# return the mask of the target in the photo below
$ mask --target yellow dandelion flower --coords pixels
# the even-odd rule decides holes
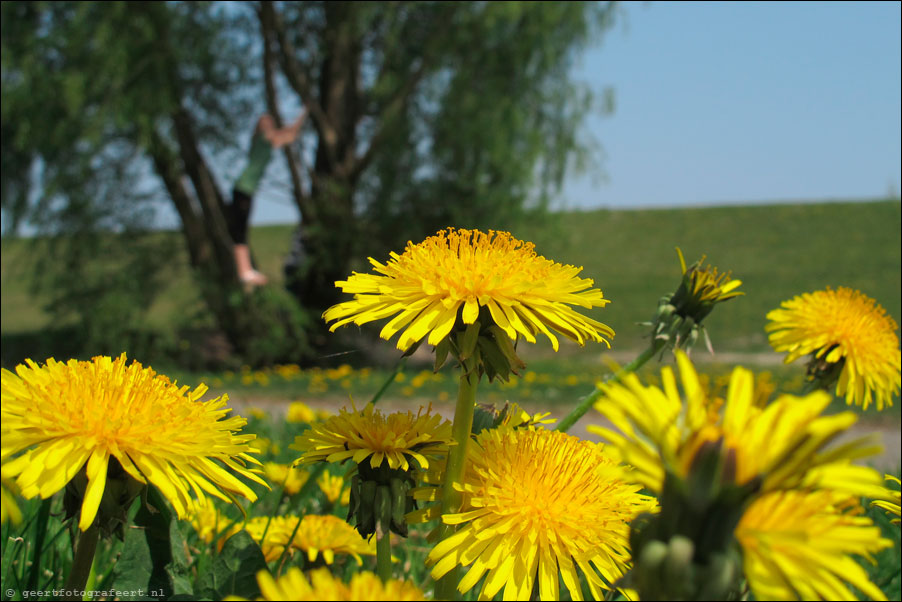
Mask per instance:
[[[247,414],[255,419],[260,420],[267,420],[269,417],[269,413],[265,410],[257,406],[248,406],[246,409]]]
[[[893,395],[898,395],[902,381],[902,358],[896,323],[879,304],[859,291],[843,287],[798,295],[767,314],[770,344],[779,352],[789,352],[784,362],[789,363],[807,354],[813,354],[809,374],[823,382],[826,388],[836,383],[836,395],[845,398],[847,404],[861,405],[865,409],[873,400],[880,411],[885,405],[892,406]]]
[[[639,486],[627,484],[621,477],[624,469],[606,455],[601,446],[560,432],[531,427],[485,430],[477,437],[463,483],[456,488],[463,492],[464,503],[459,513],[443,515],[444,523],[463,525],[458,531],[435,546],[428,557],[434,578],[442,577],[457,565],[473,565],[459,583],[458,590],[464,594],[487,573],[479,599],[491,598],[503,588],[505,599],[529,600],[536,580],[541,600],[559,600],[559,574],[574,600],[582,600],[579,573],[584,574],[595,599],[603,599],[603,589],[608,589],[625,571],[630,558],[628,546],[629,521],[641,512],[654,509],[654,499],[639,494]]]
[[[900,524],[900,502],[902,502],[902,492],[898,489],[892,489],[887,487],[881,499],[872,502],[872,505],[879,507],[898,517],[891,521],[895,524]],[[885,479],[891,482],[895,482],[898,487],[901,484],[900,479],[892,475],[886,474]]]
[[[357,531],[341,518],[329,515],[307,515],[302,518],[288,515],[269,518],[265,516],[251,518],[246,523],[235,525],[230,534],[234,534],[243,529],[260,545],[267,563],[280,558],[287,546],[292,557],[297,550],[303,552],[310,563],[315,562],[320,555],[326,564],[333,564],[336,554],[345,554],[353,557],[358,565],[362,564],[361,555],[376,555],[375,539],[368,543]]]
[[[713,352],[711,343],[701,323],[713,310],[717,304],[745,294],[737,290],[741,284],[740,280],[731,278],[730,272],[720,273],[715,266],[703,266],[705,256],[688,268],[681,250],[677,248],[682,274],[680,285],[674,293],[666,295],[660,300],[654,318],[643,325],[652,327],[653,344],[656,351],[664,343],[675,348],[680,347],[685,348],[693,346],[700,333],[704,333],[707,346]]]
[[[857,502],[829,491],[792,491],[769,493],[753,502],[743,515],[734,533],[743,550],[743,569],[754,596],[759,600],[857,600],[847,583],[874,600],[886,600],[884,593],[870,581],[866,572],[850,555],[855,554],[868,558],[875,552],[893,545],[867,517],[860,515],[862,509]]]
[[[688,268],[681,250],[677,248],[684,280],[681,289],[677,291],[672,301],[686,316],[692,317],[696,322],[700,322],[713,308],[715,304],[745,294],[737,290],[742,284],[740,280],[731,278],[731,272],[718,273],[718,269],[710,265],[703,267],[705,256]]]
[[[342,497],[345,481],[343,477],[331,474],[327,470],[320,474],[316,481],[319,487],[330,503],[334,504]]]
[[[254,453],[260,455],[277,455],[279,452],[279,447],[278,443],[275,443],[270,439],[266,437],[257,437],[251,445]]]
[[[5,524],[8,518],[14,525],[18,525],[22,519],[22,513],[16,501],[15,496],[17,489],[11,477],[6,476],[7,470],[6,465],[2,465],[2,482],[0,482],[0,499],[2,511],[0,515],[0,524]]]
[[[825,449],[830,442],[857,421],[856,413],[848,412],[827,416],[820,415],[830,402],[829,394],[815,392],[801,398],[785,395],[762,407],[758,404],[752,372],[739,367],[733,369],[724,406],[719,408],[719,400],[709,398],[688,356],[679,350],[676,354],[685,398],[681,398],[673,371],[668,365],[662,369],[662,388],[643,386],[634,373],[624,377],[622,383],[601,385],[605,396],[594,405],[618,430],[590,425],[589,430],[610,442],[625,463],[635,467],[632,477],[655,492],[661,492],[666,472],[685,479],[700,453],[719,447],[725,478],[738,485],[761,491],[806,486],[826,487],[860,495],[871,493],[880,487],[879,473],[869,468],[850,465],[847,461],[878,452],[880,448],[870,445],[868,438],[855,440],[833,450]]]
[[[309,424],[314,422],[317,417],[316,413],[307,405],[300,401],[294,401],[289,406],[285,418],[286,422],[293,423],[305,423]]]
[[[410,581],[393,579],[384,582],[374,573],[367,571],[355,572],[347,585],[335,577],[325,568],[316,569],[306,574],[296,567],[291,567],[277,580],[266,570],[258,572],[257,577],[262,596],[256,600],[277,601],[291,600],[304,601],[350,601],[361,600],[384,601],[418,601],[425,600],[423,592]],[[226,600],[244,600],[236,597]]]
[[[127,367],[125,353],[117,359],[97,357],[91,362],[71,360],[65,364],[49,359],[44,367],[29,360],[16,368],[16,374],[2,369],[2,462],[25,498],[48,497],[64,488],[84,467],[87,480],[78,527],[85,531],[95,520],[107,480],[107,469],[116,461],[136,482],[153,484],[170,501],[180,517],[185,517],[195,497],[205,500],[205,493],[229,502],[237,494],[255,501],[257,495],[235,475],[266,485],[245,463],[255,463],[249,443],[255,436],[235,434],[247,423],[242,417],[227,417],[226,396],[200,402],[208,387],[201,385],[190,391],[134,361]]]
[[[280,464],[272,462],[267,462],[263,464],[263,472],[267,479],[275,486],[279,486],[284,488],[284,492],[290,495],[294,495],[298,493],[310,477],[310,474],[306,470],[295,468],[285,464]]]
[[[520,336],[534,343],[539,332],[547,336],[557,351],[558,341],[552,330],[583,345],[587,340],[606,343],[614,334],[612,329],[573,310],[570,306],[577,305],[585,308],[602,307],[609,302],[591,280],[577,277],[582,268],[556,263],[536,254],[533,244],[516,239],[506,232],[449,229],[439,232],[418,244],[409,243],[402,255],[394,253],[386,264],[370,258],[376,274],[355,273],[345,281],[335,282],[343,291],[354,295],[354,299],[334,306],[323,313],[332,330],[352,322],[358,325],[394,316],[379,333],[386,340],[403,330],[396,347],[405,351],[428,335],[428,343],[435,346],[446,337],[458,322],[472,325],[486,308],[492,320],[514,341]]]
[[[203,502],[199,502],[195,504],[186,518],[192,525],[201,541],[211,543],[217,540],[239,521],[228,517],[216,506],[209,500]]]
[[[298,462],[306,464],[319,461],[340,462],[350,458],[357,465],[369,457],[371,468],[378,468],[386,459],[390,468],[407,471],[410,466],[409,459],[414,459],[423,470],[429,467],[428,456],[445,452],[451,437],[451,423],[432,413],[431,406],[427,409],[421,407],[417,414],[396,412],[386,416],[374,408],[373,404],[368,404],[363,410],[350,412],[343,408],[338,415],[313,425],[301,435],[297,436],[291,448],[304,453]]]

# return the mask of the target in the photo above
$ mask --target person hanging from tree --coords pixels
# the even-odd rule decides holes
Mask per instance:
[[[267,277],[254,268],[247,239],[249,218],[254,195],[271,159],[273,149],[278,149],[295,141],[308,114],[305,109],[294,123],[286,127],[278,128],[272,116],[264,113],[258,120],[251,141],[248,157],[248,163],[234,184],[232,202],[227,208],[229,230],[234,246],[234,254],[237,272],[241,282],[248,286],[261,286],[267,284]]]

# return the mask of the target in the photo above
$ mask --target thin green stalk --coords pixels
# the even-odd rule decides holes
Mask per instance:
[[[82,600],[81,592],[85,589],[92,567],[100,533],[100,528],[96,521],[88,529],[79,534],[75,550],[72,568],[65,585],[65,590],[70,591],[74,594],[63,598],[67,600]]]
[[[460,379],[457,403],[452,428],[452,437],[456,444],[450,447],[442,493],[442,514],[456,513],[460,509],[462,498],[461,493],[453,488],[454,483],[461,481],[464,472],[467,446],[472,428],[475,404],[475,395],[479,377],[478,368],[473,360],[462,361],[462,373]],[[435,599],[442,600],[455,600],[458,596],[457,591],[459,567],[456,567],[436,582]],[[443,540],[452,535],[455,529],[453,525],[441,524],[439,534],[439,541]]]
[[[376,555],[376,569],[377,574],[384,583],[388,582],[392,577],[391,546],[391,532],[381,533],[381,529],[377,532]]]
[[[576,407],[557,425],[556,430],[564,432],[568,431],[594,404],[601,397],[603,393],[601,389],[596,388],[595,391],[580,400]],[[636,371],[660,350],[666,343],[662,340],[657,340],[641,354],[631,362],[615,373],[608,376],[602,381],[605,383],[616,382],[628,374]]]
[[[407,356],[401,356],[393,371],[388,377],[380,388],[369,402],[375,405],[390,386],[395,381],[395,377],[401,372],[406,364]]]
[[[34,552],[26,586],[29,591],[34,591],[38,589],[38,582],[42,572],[42,562],[49,519],[53,498],[43,500],[38,511],[35,528],[35,537]]]

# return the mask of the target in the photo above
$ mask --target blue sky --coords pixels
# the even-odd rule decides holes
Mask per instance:
[[[580,60],[574,75],[601,95],[606,88],[614,89],[615,113],[592,115],[585,127],[600,146],[593,172],[568,179],[557,205],[570,208],[631,208],[842,199],[872,199],[899,194],[902,162],[902,63],[900,2],[624,2],[617,22]],[[251,221],[255,224],[296,222],[297,214],[287,190],[288,178],[282,166],[273,164],[256,198]]]
[[[602,169],[605,174],[570,179],[561,200],[568,207],[675,206],[792,200],[876,198],[899,194],[902,139],[900,2],[638,2],[624,4],[620,20],[604,37],[601,45],[587,52],[576,74],[596,89],[609,85],[614,91],[617,106],[612,116],[591,118],[587,126],[603,147]]]

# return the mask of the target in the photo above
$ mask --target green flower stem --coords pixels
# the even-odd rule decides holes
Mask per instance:
[[[460,379],[457,403],[452,428],[452,437],[456,444],[450,447],[445,473],[442,495],[442,514],[456,513],[460,508],[462,499],[461,492],[454,489],[454,483],[462,481],[465,465],[466,451],[472,429],[475,404],[475,395],[479,378],[479,374],[476,362],[470,358],[462,362],[462,373]],[[435,600],[454,600],[458,598],[457,586],[459,582],[458,573],[459,567],[455,567],[437,582],[435,590]],[[453,525],[441,524],[439,534],[439,542],[452,535],[455,530]]]
[[[79,534],[74,554],[72,568],[65,585],[65,589],[79,593],[84,590],[91,572],[100,532],[100,528],[96,520],[87,530]],[[76,595],[63,598],[69,600],[82,600],[82,595]]]
[[[616,382],[628,374],[636,371],[642,366],[652,357],[665,345],[665,341],[661,340],[656,340],[646,350],[631,362],[615,373],[610,375],[603,379],[603,383]],[[564,432],[568,431],[594,404],[604,394],[599,387],[595,391],[580,400],[576,407],[557,425],[556,430]]]
[[[387,390],[394,382],[396,377],[403,369],[406,364],[407,356],[401,356],[393,371],[388,377],[380,388],[369,402],[375,405]]]
[[[392,577],[391,544],[391,532],[381,533],[381,529],[377,532],[376,555],[376,571],[383,583],[387,583]]]

